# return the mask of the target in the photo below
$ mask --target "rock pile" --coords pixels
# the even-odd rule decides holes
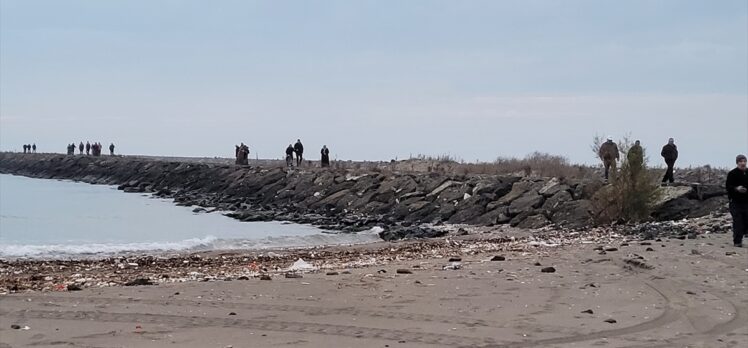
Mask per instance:
[[[379,170],[369,170],[363,172],[315,169],[292,171],[282,168],[253,168],[225,164],[137,158],[46,155],[27,156],[11,153],[0,153],[0,172],[39,178],[75,180],[95,184],[117,185],[124,192],[144,192],[172,199],[179,205],[200,207],[223,211],[229,216],[244,221],[264,221],[277,220],[311,224],[327,229],[345,231],[364,231],[378,226],[386,230],[380,234],[385,239],[433,237],[441,235],[439,231],[414,226],[421,224],[462,224],[488,226],[503,224],[532,229],[548,226],[583,228],[592,225],[592,204],[590,199],[604,184],[598,180],[571,181],[554,178],[533,178],[516,176],[462,175],[435,173],[385,173]],[[717,186],[696,185],[668,188],[654,215],[661,220],[667,220],[706,215],[725,206],[724,190]]]

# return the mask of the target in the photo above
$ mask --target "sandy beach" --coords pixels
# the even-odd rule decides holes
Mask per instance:
[[[556,246],[533,242],[490,243],[486,236],[433,242],[435,252],[403,252],[416,244],[404,242],[351,247],[350,255],[385,254],[387,250],[402,250],[388,254],[387,262],[333,269],[338,260],[310,261],[323,269],[296,273],[298,278],[287,278],[280,265],[290,266],[295,254],[278,260],[277,271],[266,272],[273,280],[262,280],[258,277],[217,279],[202,281],[164,281],[148,286],[85,288],[80,291],[50,292],[29,291],[0,296],[0,334],[2,347],[166,347],[551,347],[741,347],[748,339],[748,252],[731,246],[728,234],[704,234],[695,239],[663,239],[659,241],[641,241],[613,238]]]

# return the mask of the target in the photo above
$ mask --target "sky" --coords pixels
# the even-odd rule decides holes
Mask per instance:
[[[41,152],[64,152],[67,143],[85,141],[113,142],[123,154],[231,157],[238,142],[249,144],[252,158],[281,158],[287,145],[301,138],[310,158],[316,158],[320,147],[327,144],[334,159],[377,160],[404,159],[418,154],[449,155],[468,161],[491,161],[498,157],[523,156],[534,151],[562,155],[577,163],[597,163],[590,147],[594,135],[639,138],[648,150],[651,164],[660,165],[659,149],[673,136],[680,149],[680,166],[708,164],[725,167],[734,165],[735,154],[748,152],[748,0],[516,1],[227,1],[69,1],[0,0],[0,151],[20,150],[23,143],[36,143]]]

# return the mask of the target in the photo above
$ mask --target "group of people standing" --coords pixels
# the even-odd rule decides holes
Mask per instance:
[[[303,157],[304,147],[299,138],[297,141],[295,144],[289,144],[285,151],[286,155],[286,164],[288,167],[292,167],[294,162],[294,154],[296,157],[296,165],[297,167],[301,165],[303,161]]]
[[[604,165],[604,176],[606,180],[609,179],[609,173],[611,167],[615,168],[616,163],[620,158],[620,152],[617,145],[610,135],[606,141],[599,148],[598,154]],[[674,183],[674,165],[678,158],[678,150],[673,138],[669,138],[668,143],[662,147],[661,155],[667,166],[666,172],[662,180],[662,184],[669,183]],[[636,140],[634,145],[630,148],[627,154],[629,161],[635,156],[643,157],[643,150],[640,141]]]
[[[77,147],[81,156],[85,150],[86,155],[100,156],[103,147],[101,143],[96,142],[92,144],[88,141],[84,146],[84,142],[80,142],[80,143]],[[67,148],[67,155],[74,155],[75,153],[76,147],[75,143],[70,143]],[[109,147],[110,155],[114,155],[115,144],[111,143]]]
[[[299,138],[295,144],[289,144],[285,151],[285,158],[287,167],[300,166],[302,165],[304,158],[304,146]],[[235,145],[235,152],[236,164],[241,165],[247,165],[248,163],[249,147],[242,142],[240,145]],[[330,150],[325,144],[320,151],[320,159],[321,167],[330,167]]]
[[[23,153],[36,153],[37,148],[35,143],[33,144],[24,144],[23,147]]]
[[[294,162],[293,159],[295,154],[296,158],[296,166],[300,166],[303,162],[304,158],[303,155],[304,151],[304,147],[299,138],[297,141],[294,145],[289,144],[285,151],[286,155],[286,163],[288,167],[292,167]],[[325,168],[330,166],[330,161],[329,156],[330,152],[326,145],[324,145],[320,151],[320,159],[321,167]]]

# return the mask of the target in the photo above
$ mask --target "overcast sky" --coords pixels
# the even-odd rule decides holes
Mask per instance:
[[[420,154],[450,154],[468,161],[492,160],[499,156],[521,156],[537,150],[566,156],[574,162],[595,162],[589,146],[594,135],[633,136],[648,146],[652,164],[660,164],[659,150],[669,137],[675,137],[681,152],[681,164],[733,166],[735,154],[748,151],[748,1],[647,1],[352,1],[16,1],[0,1],[0,150],[20,150],[22,144],[35,142],[42,151],[63,152],[67,143],[85,141],[115,142],[120,153],[231,157],[234,144],[243,141],[251,146],[252,157],[280,158],[287,144],[301,138],[313,158],[325,143],[337,159],[386,160]]]

